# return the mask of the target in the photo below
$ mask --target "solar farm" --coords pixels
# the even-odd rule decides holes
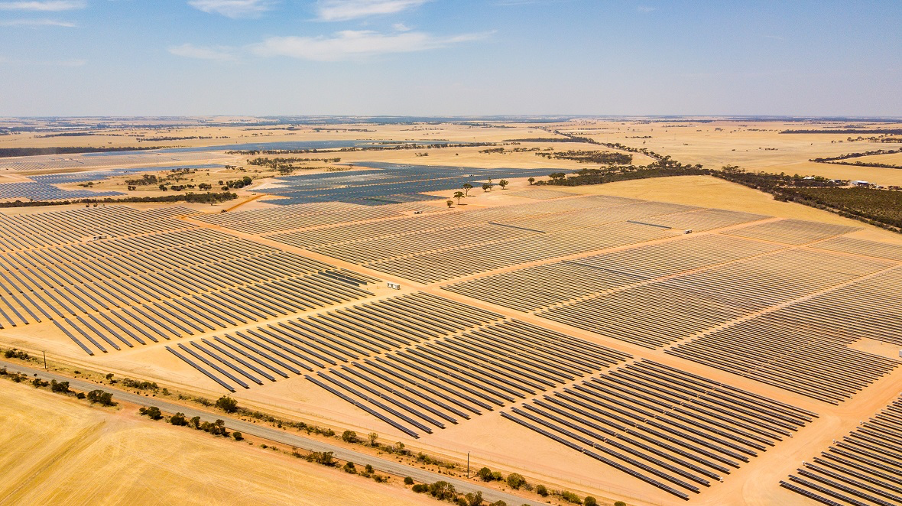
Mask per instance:
[[[829,504],[898,504],[901,493],[899,402],[888,396],[902,382],[897,351],[902,345],[902,247],[855,237],[854,227],[663,202],[520,186],[509,190],[503,205],[454,207],[416,197],[469,180],[474,170],[439,168],[424,179],[449,177],[427,187],[393,166],[374,179],[347,172],[290,178],[268,191],[288,198],[257,209],[213,214],[178,206],[149,209],[112,206],[0,215],[0,330],[7,339],[83,362],[262,404],[282,402],[288,409],[433,448],[490,453],[522,467],[538,455],[549,473],[573,474],[591,487],[655,503],[727,504],[732,491],[765,468],[783,472],[767,485],[779,499]],[[486,442],[485,431],[502,431],[531,449],[532,456],[503,455],[508,445]],[[886,408],[856,425],[849,414],[881,397]],[[805,456],[787,462],[783,454]]]

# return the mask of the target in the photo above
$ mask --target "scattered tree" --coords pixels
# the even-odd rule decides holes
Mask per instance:
[[[545,497],[548,495],[548,491],[546,487],[545,486],[540,484],[535,489],[537,494],[543,497]]]
[[[460,199],[465,197],[465,196],[464,192],[458,191],[456,191],[453,196],[453,198],[457,199],[458,206],[459,204],[460,206]]]
[[[373,432],[368,434],[368,439],[369,445],[375,447],[377,444],[378,437],[379,437],[377,433]]]
[[[240,441],[244,439],[244,438],[242,433],[238,431],[234,431],[232,434],[232,436],[236,441]]]
[[[98,389],[90,392],[87,395],[88,400],[93,403],[97,403],[106,406],[111,406],[116,404],[112,400],[112,394]]]
[[[594,497],[590,496],[587,496],[584,500],[583,502],[584,506],[597,506],[597,501]]]
[[[356,433],[356,432],[348,430],[347,430],[342,433],[341,439],[344,441],[348,443],[356,443],[358,440]]]
[[[172,425],[181,426],[188,426],[189,422],[184,413],[178,412],[172,416],[169,421]]]
[[[70,393],[69,386],[69,382],[58,382],[55,380],[51,380],[50,386],[52,392],[66,394]]]
[[[507,482],[510,487],[516,490],[523,486],[526,482],[525,478],[521,475],[517,473],[511,473],[507,478]]]
[[[465,495],[466,501],[467,506],[480,506],[484,502],[481,491],[477,491],[476,493],[469,493]]]
[[[469,184],[470,183],[466,183],[462,185],[462,189],[464,190],[465,197],[469,196],[468,195],[468,191],[473,188],[473,185]]]
[[[532,185],[534,184],[535,180],[535,178],[533,177],[529,177],[528,180],[529,184]]]
[[[404,478],[404,484],[407,485],[413,485],[414,481],[413,478],[408,476]]]
[[[504,179],[503,179],[498,182],[498,183],[500,187],[501,187],[503,191],[509,183],[509,181]]]
[[[492,184],[490,183],[483,183],[482,186],[482,190],[483,188],[484,192],[488,192],[492,188]]]
[[[143,407],[138,410],[140,414],[148,417],[153,420],[159,420],[163,418],[163,415],[158,407],[153,406],[151,407]]]
[[[227,413],[235,413],[238,409],[238,405],[236,400],[228,396],[222,396],[216,401],[215,406],[221,409]]]
[[[454,203],[454,201],[450,199],[446,201],[448,208],[451,208]]]
[[[492,481],[493,477],[492,472],[488,467],[483,467],[477,472],[477,476],[483,481]]]

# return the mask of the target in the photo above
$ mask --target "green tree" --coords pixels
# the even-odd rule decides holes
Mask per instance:
[[[458,191],[454,193],[453,198],[457,199],[457,202],[459,206],[460,204],[460,199],[465,197],[465,196],[464,192]]]
[[[182,412],[178,412],[170,418],[170,424],[178,426],[184,426],[188,425],[189,421]]]
[[[594,497],[590,496],[587,496],[584,500],[583,502],[584,506],[597,506],[597,501]]]
[[[373,432],[369,434],[368,435],[368,441],[370,446],[376,446],[379,435],[377,433]]]
[[[450,199],[446,201],[448,208],[451,208],[453,206],[454,202],[454,201]]]
[[[153,406],[151,407],[143,407],[139,409],[139,413],[148,417],[153,420],[159,420],[163,418],[163,415],[158,407]]]
[[[469,184],[470,183],[466,183],[462,185],[462,189],[464,190],[465,196],[465,197],[468,196],[468,191],[473,188],[473,185]]]
[[[490,183],[483,183],[482,186],[482,190],[483,188],[484,192],[488,192],[492,188],[492,184]]]
[[[481,491],[477,491],[476,493],[469,493],[465,495],[467,506],[480,506],[484,502]]]
[[[346,442],[349,443],[356,443],[358,440],[356,432],[348,430],[347,430],[342,433],[341,439]]]
[[[503,179],[498,182],[498,183],[500,187],[501,187],[503,191],[509,183],[509,181],[505,179]]]
[[[534,184],[535,180],[535,178],[533,177],[529,177],[528,180],[529,184],[532,185]]]
[[[526,484],[525,478],[521,475],[517,473],[511,473],[507,478],[507,482],[510,487],[516,490]]]
[[[238,409],[238,404],[236,400],[228,396],[222,396],[216,401],[215,406],[220,409],[221,409],[227,413],[235,413]]]
[[[545,486],[540,484],[535,489],[537,494],[543,497],[547,496],[549,492]]]
[[[477,471],[477,476],[483,481],[492,481],[493,477],[492,472],[488,467],[483,467]]]
[[[232,436],[236,441],[240,441],[244,439],[244,438],[242,433],[238,431],[234,431],[232,434]]]

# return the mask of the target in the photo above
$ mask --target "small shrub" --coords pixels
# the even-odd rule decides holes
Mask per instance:
[[[306,457],[308,461],[317,463],[322,465],[331,466],[335,465],[333,454],[333,452],[313,452]]]
[[[232,436],[236,441],[240,441],[244,439],[244,438],[241,432],[237,431],[232,432]]]
[[[28,353],[14,348],[5,350],[4,354],[5,358],[13,358],[23,360],[29,360],[30,357]]]
[[[227,413],[235,413],[238,409],[238,404],[236,400],[228,396],[222,396],[216,401],[215,406],[220,409],[221,409]]]
[[[497,481],[503,481],[503,476],[501,472],[496,471],[491,473],[492,480]]]
[[[49,385],[49,383],[40,379],[41,378],[34,378],[32,382],[33,386],[36,388],[45,387]]]
[[[368,434],[368,441],[370,446],[376,446],[377,444],[378,437],[379,437],[377,433],[373,432],[373,433]]]
[[[357,472],[355,465],[351,462],[349,461],[343,466],[343,470],[348,473],[352,474],[356,474]]]
[[[483,481],[488,482],[493,480],[492,471],[488,467],[483,467],[477,472],[477,476]]]
[[[560,494],[562,498],[568,502],[576,504],[582,504],[582,500],[574,493],[567,491],[562,491]]]
[[[543,485],[537,485],[535,490],[537,494],[543,497],[547,497],[548,496],[548,492],[547,488]]]
[[[416,484],[412,486],[412,491],[416,493],[423,493],[427,491],[428,487],[424,484]]]
[[[526,482],[525,478],[521,475],[517,473],[511,473],[507,478],[507,483],[511,488],[516,490],[522,487]]]
[[[413,478],[408,476],[404,478],[404,484],[407,485],[413,485],[414,481]]]
[[[584,500],[583,502],[584,506],[597,506],[597,501],[594,497],[590,496],[587,496]]]
[[[347,430],[342,433],[341,438],[344,441],[348,443],[356,443],[358,439],[357,438],[356,432],[348,430]]]
[[[614,506],[627,506],[627,504],[623,501],[616,501],[614,504]]]
[[[374,474],[373,477],[374,481],[378,483],[384,483],[388,481],[390,477],[382,475]]]
[[[178,426],[187,426],[189,422],[183,413],[178,412],[170,418],[170,424]]]
[[[372,473],[374,472],[374,468],[369,464],[368,463],[365,467],[365,471],[368,473]]]
[[[195,429],[200,429],[201,422],[199,416],[194,416],[196,417],[192,417],[189,421],[189,426],[190,426]]]
[[[428,485],[428,492],[437,499],[442,500],[451,500],[455,498],[457,494],[454,486],[447,482],[443,481],[439,481]]]
[[[85,399],[86,397],[86,395],[82,392],[80,392],[76,394],[76,398],[79,399]]]
[[[482,495],[482,491],[478,491],[475,493],[467,493],[465,497],[467,506],[478,506],[482,505],[484,501]]]

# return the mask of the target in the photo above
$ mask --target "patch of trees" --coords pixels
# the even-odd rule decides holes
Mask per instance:
[[[855,158],[874,155],[881,155],[902,153],[902,148],[895,150],[886,150],[882,149],[860,152],[844,154],[832,157],[821,157],[808,160],[810,161],[821,163],[829,163]]]
[[[90,198],[70,200],[36,201],[24,201],[18,200],[11,202],[0,202],[0,208],[51,206],[79,204],[95,205],[99,203],[150,203],[154,202],[167,203],[178,202],[201,203],[216,203],[237,199],[237,194],[225,191],[220,193],[196,193],[190,192],[183,194],[179,194],[160,196],[128,197],[114,198],[107,197],[102,199]]]
[[[130,186],[143,186],[156,185],[160,183],[159,179],[156,175],[150,174],[144,174],[141,178],[135,179],[126,180],[126,184]]]
[[[113,406],[117,404],[112,400],[113,394],[102,390],[97,389],[87,393],[87,399],[92,403],[96,403],[105,406]]]
[[[9,359],[10,358],[24,360],[29,360],[30,356],[27,352],[13,348],[12,349],[8,349],[4,351],[4,357]]]
[[[144,147],[52,147],[30,148],[0,148],[0,158],[5,157],[16,157],[45,155],[68,154],[107,152],[162,149],[162,146],[146,146]]]
[[[830,210],[847,217],[853,218],[902,233],[902,192],[881,190],[869,188],[808,187],[802,188],[781,189],[779,193],[783,199],[792,201],[823,209]]]
[[[781,134],[861,134],[866,135],[870,134],[883,135],[902,135],[902,129],[868,129],[846,128],[844,129],[791,129],[778,132]]]
[[[591,163],[612,165],[616,164],[627,165],[632,163],[633,157],[632,155],[624,153],[597,151],[569,150],[571,151],[547,153],[536,153],[536,156],[542,156],[551,159],[564,159],[576,161],[580,163]]]
[[[146,142],[169,141],[185,140],[204,139],[213,139],[213,136],[177,136],[169,137],[165,136],[153,137],[143,137],[139,136],[135,138],[139,142]]]
[[[234,413],[239,410],[237,400],[234,399],[228,396],[222,396],[216,401],[215,406],[220,409],[221,409],[227,413]]]
[[[235,188],[239,189],[249,185],[252,183],[252,178],[249,176],[245,176],[240,179],[224,181],[219,181],[222,190],[226,190]]]
[[[129,378],[125,378],[121,380],[123,386],[140,390],[150,390],[155,392],[159,390],[158,386],[155,382],[143,381],[134,380]]]

